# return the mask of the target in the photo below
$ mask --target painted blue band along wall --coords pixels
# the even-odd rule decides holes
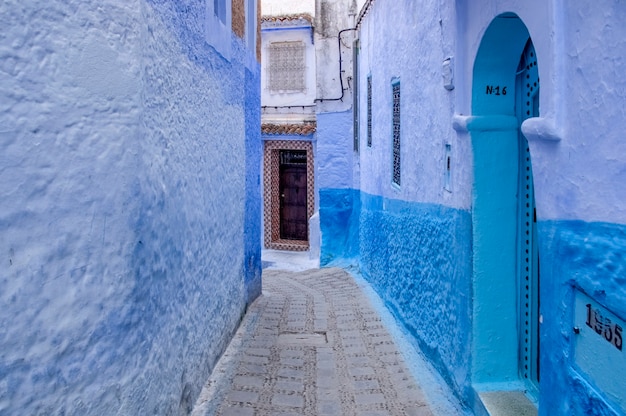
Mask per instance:
[[[320,260],[320,266],[335,264],[353,262],[358,254],[358,235],[359,191],[352,189],[320,189],[319,194],[320,227],[322,238]]]
[[[383,198],[354,190],[324,189],[320,194],[320,214],[322,233],[322,265],[333,259],[337,264],[346,259],[353,259],[357,254],[354,240],[358,238],[358,264],[363,277],[368,280],[400,321],[417,340],[422,350],[458,395],[467,401],[471,394],[470,382],[471,322],[471,217],[469,212],[431,204],[415,203]]]
[[[570,414],[601,415],[626,414],[626,382],[622,374],[615,374],[614,370],[626,360],[626,348],[615,362],[605,363],[596,351],[596,358],[576,360],[577,335],[572,331],[575,324],[574,312],[575,298],[578,293],[583,292],[604,308],[623,320],[626,318],[626,226],[607,223],[589,223],[581,221],[543,221],[538,224],[541,262],[541,308],[543,319],[541,330],[541,381],[540,414],[545,416]],[[606,344],[610,346],[602,337],[597,336],[598,350]],[[612,394],[611,389],[622,393],[617,395]],[[594,372],[592,376],[586,372]]]

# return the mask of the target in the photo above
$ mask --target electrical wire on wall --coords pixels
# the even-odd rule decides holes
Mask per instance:
[[[344,32],[351,31],[355,31],[358,29],[356,27],[340,30],[337,36],[338,41],[339,61],[339,76],[341,92],[340,96],[336,98],[318,98],[315,100],[316,102],[335,101],[343,101],[344,95],[345,95],[345,91],[342,74],[343,74],[343,61],[341,52],[342,46],[342,42],[341,37]]]

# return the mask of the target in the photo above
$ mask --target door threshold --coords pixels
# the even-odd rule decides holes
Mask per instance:
[[[518,390],[508,390],[506,391],[488,391],[478,392],[478,396],[489,416],[538,416],[538,411],[536,404],[531,401],[524,391]]]
[[[286,251],[305,251],[309,250],[309,242],[306,240],[286,240],[281,239],[275,240],[270,242],[267,248],[275,250]]]

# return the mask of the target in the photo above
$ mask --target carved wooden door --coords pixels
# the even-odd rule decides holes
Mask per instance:
[[[307,176],[306,151],[291,150],[287,151],[281,151],[280,178],[280,238],[287,240],[308,240],[307,196]]]

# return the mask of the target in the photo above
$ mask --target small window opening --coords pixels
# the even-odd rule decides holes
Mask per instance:
[[[401,186],[401,124],[400,109],[401,111],[400,102],[400,80],[395,80],[392,85],[393,99],[393,118],[392,116],[393,124],[393,176],[392,181],[394,185]]]
[[[372,146],[372,78],[370,74],[367,78],[367,146],[370,147]]]
[[[451,145],[446,143],[445,148],[445,161],[444,184],[444,189],[449,192],[452,192],[451,185]]]

